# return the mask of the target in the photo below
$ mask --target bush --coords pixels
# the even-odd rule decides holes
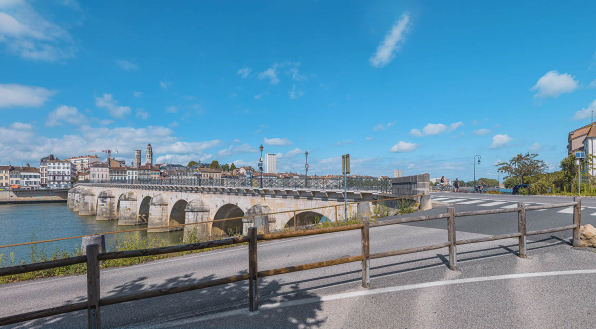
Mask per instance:
[[[519,189],[518,190],[518,194],[521,195],[527,195],[525,196],[529,195],[529,189],[525,188],[521,188]]]

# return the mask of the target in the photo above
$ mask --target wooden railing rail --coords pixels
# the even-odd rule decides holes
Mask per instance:
[[[471,244],[510,238],[519,238],[519,256],[523,259],[526,255],[526,236],[550,233],[573,229],[573,246],[579,246],[580,238],[579,232],[581,224],[581,198],[575,198],[574,202],[552,205],[528,207],[521,201],[516,208],[498,212],[488,211],[466,212],[456,213],[453,207],[447,208],[447,213],[434,215],[405,218],[369,223],[368,217],[364,217],[361,224],[311,230],[257,235],[257,228],[251,227],[247,236],[176,246],[117,252],[99,253],[99,245],[87,245],[86,256],[78,256],[54,261],[4,268],[0,269],[0,276],[11,275],[87,262],[87,301],[0,318],[0,326],[88,309],[88,328],[101,328],[101,306],[111,305],[149,298],[174,294],[217,286],[245,280],[249,280],[249,311],[258,311],[258,279],[265,277],[349,263],[362,261],[362,286],[366,288],[370,287],[370,260],[449,247],[449,268],[455,271],[457,260],[457,245]],[[195,250],[241,243],[248,242],[248,273],[209,281],[168,288],[163,288],[123,295],[100,297],[100,261],[104,260],[145,256]],[[331,233],[361,229],[362,254],[358,255],[293,266],[258,271],[257,242],[303,236]],[[370,239],[369,228],[438,219],[447,218],[448,230],[448,242],[413,248],[371,254],[369,248]],[[518,212],[518,232],[514,233],[457,241],[455,217],[492,214],[504,212]],[[526,210],[535,210],[566,207],[573,206],[573,224],[562,227],[533,231],[526,231]]]

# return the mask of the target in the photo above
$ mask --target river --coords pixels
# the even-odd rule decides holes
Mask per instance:
[[[96,221],[94,216],[82,216],[68,208],[67,203],[58,204],[0,205],[0,245],[6,245],[32,241],[37,241],[129,229],[146,227],[146,225],[128,226],[118,226],[116,221]],[[81,247],[81,238],[36,244],[37,251],[49,255],[56,250],[72,252]],[[29,264],[32,247],[28,246],[0,248],[0,255],[3,255],[2,265],[7,266],[10,262],[10,252],[14,253],[14,262],[23,260]],[[183,235],[182,231],[163,233],[148,233],[144,231],[139,231],[140,238],[155,237],[173,243],[180,241]],[[106,247],[109,249],[115,235],[106,235]]]

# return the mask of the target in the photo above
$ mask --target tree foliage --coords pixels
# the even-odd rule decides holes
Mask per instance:
[[[220,166],[218,161],[217,160],[213,160],[209,167],[211,169],[220,169]]]
[[[196,161],[191,161],[187,164],[187,168],[188,166],[189,168],[198,164]]]
[[[237,168],[234,163],[231,163],[230,166],[229,170],[232,171],[236,169],[237,169]]]
[[[496,179],[484,178],[480,178],[478,179],[479,183],[481,181],[483,182],[485,186],[490,187],[498,187],[498,182]]]
[[[230,171],[230,165],[228,164],[224,164],[219,167],[222,169],[222,170],[228,172],[226,171]]]
[[[546,164],[542,160],[536,159],[538,156],[538,154],[532,154],[528,152],[525,155],[521,153],[512,158],[509,162],[504,162],[494,165],[498,167],[498,171],[509,175],[503,178],[507,179],[513,177],[517,177],[521,178],[522,183],[524,183],[524,177],[536,175],[544,173],[547,168]]]

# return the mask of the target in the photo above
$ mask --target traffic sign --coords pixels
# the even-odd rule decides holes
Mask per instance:
[[[305,164],[305,169],[308,169],[309,167],[309,165],[307,164]]]

